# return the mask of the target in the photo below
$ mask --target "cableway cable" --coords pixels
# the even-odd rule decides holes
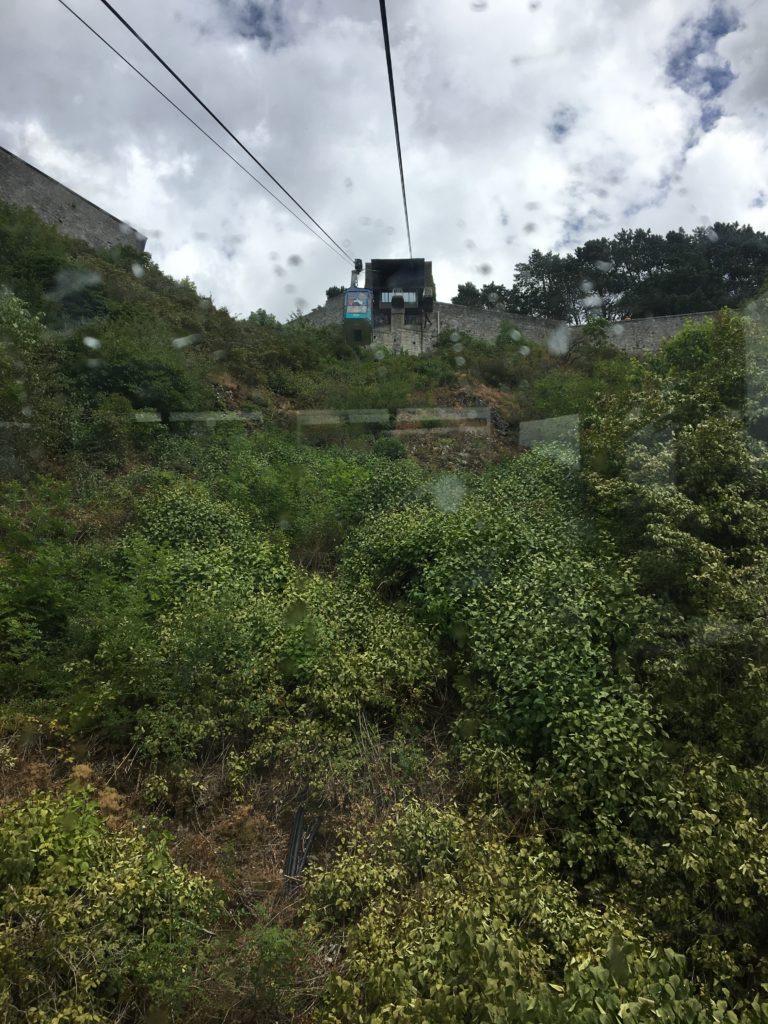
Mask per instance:
[[[246,167],[230,153],[197,122],[154,83],[127,58],[63,0],[58,0],[59,3],[142,79],[234,163],[305,228],[336,255],[348,260],[347,253],[337,251],[319,234],[308,224],[303,221],[285,202],[265,185]]]
[[[380,0],[380,8],[389,81],[397,151],[407,233],[410,258],[412,259],[411,237],[407,204],[401,147],[397,112],[388,27],[385,0]]]
[[[279,181],[194,91],[170,66],[111,4],[106,0],[100,1],[165,69],[196,101],[214,120],[227,134],[291,200],[309,219],[344,255],[354,265],[354,258],[331,236],[324,229]]]

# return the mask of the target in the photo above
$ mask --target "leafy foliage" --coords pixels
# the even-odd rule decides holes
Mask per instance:
[[[534,250],[528,260],[516,265],[512,286],[462,284],[452,301],[460,304],[505,310],[514,313],[548,317],[582,324],[599,310],[610,319],[678,314],[739,306],[756,295],[765,282],[768,271],[768,238],[764,233],[736,223],[715,223],[712,227],[672,231],[662,236],[643,229],[620,230],[613,238],[591,239],[566,256]]]
[[[106,829],[93,802],[84,794],[71,792],[59,800],[40,795],[23,804],[4,809],[0,818],[0,1008],[6,1021],[96,1022],[108,1019],[116,1008],[129,1020],[164,1009],[180,1011],[188,1004],[204,945],[202,927],[210,921],[216,907],[210,886],[172,863],[163,841],[138,835],[114,835]]]

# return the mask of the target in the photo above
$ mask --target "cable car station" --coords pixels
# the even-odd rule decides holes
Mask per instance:
[[[435,293],[431,262],[423,259],[375,259],[365,264],[365,287],[358,287],[358,276],[362,269],[362,260],[356,260],[350,288],[345,290],[343,301],[343,323],[346,336],[353,343],[385,348],[395,353],[418,355],[434,347],[439,331],[439,317],[435,304]]]

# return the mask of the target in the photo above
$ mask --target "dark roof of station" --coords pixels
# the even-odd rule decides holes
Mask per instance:
[[[365,276],[366,286],[376,291],[389,291],[395,288],[399,288],[407,290],[419,290],[427,286],[427,267],[424,259],[374,259],[367,263]]]

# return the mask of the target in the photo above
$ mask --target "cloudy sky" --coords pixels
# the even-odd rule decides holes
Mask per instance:
[[[414,253],[434,261],[438,297],[448,301],[461,281],[511,283],[514,265],[536,248],[561,251],[628,226],[662,230],[736,220],[768,231],[768,3],[764,0],[713,3],[697,0],[389,0],[388,6]],[[261,306],[284,319],[296,308],[321,304],[327,285],[348,282],[348,265],[313,237],[98,41],[55,0],[0,0],[0,143],[149,235],[149,250],[166,272],[194,279],[199,289],[240,317]],[[334,238],[362,259],[408,255],[378,6],[375,0],[113,0],[114,4]],[[97,0],[67,2],[231,151],[238,149]]]

